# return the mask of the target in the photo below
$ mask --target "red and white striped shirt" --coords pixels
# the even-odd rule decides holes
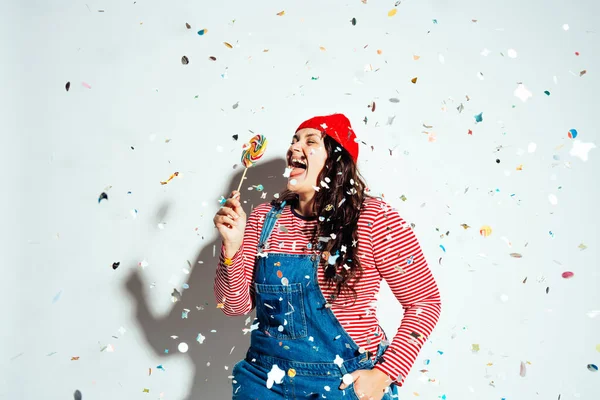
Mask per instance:
[[[378,344],[384,337],[379,326],[376,314],[376,303],[382,277],[386,282],[405,311],[399,327],[384,356],[385,363],[379,363],[374,366],[388,375],[398,386],[402,385],[416,359],[421,348],[437,324],[441,311],[441,301],[437,285],[411,227],[400,216],[396,210],[379,198],[367,198],[363,203],[358,221],[358,235],[357,252],[364,270],[361,280],[354,285],[358,299],[354,305],[351,294],[341,294],[332,306],[331,310],[344,328],[358,345],[376,355]],[[263,203],[253,209],[248,217],[242,246],[232,259],[233,264],[227,267],[223,264],[224,256],[223,245],[214,283],[214,292],[217,303],[221,303],[224,314],[230,316],[245,315],[254,309],[254,288],[252,283],[257,246],[265,217],[272,205]],[[317,217],[307,218],[299,215],[287,205],[277,222],[269,239],[265,253],[313,254],[307,247],[317,221]],[[335,292],[335,283],[328,290],[323,268],[318,268],[319,285],[326,299]]]

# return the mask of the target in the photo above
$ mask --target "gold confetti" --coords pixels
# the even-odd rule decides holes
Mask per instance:
[[[416,84],[418,78],[416,77],[412,79],[411,78],[411,82],[414,84]]]
[[[325,47],[321,46],[320,47],[321,52],[322,51],[326,51]]]
[[[519,253],[510,253],[510,256],[514,258],[522,258],[522,255]]]
[[[165,185],[169,182],[175,177],[179,175],[179,172],[176,172],[172,174],[167,181],[160,181],[161,185]]]
[[[78,356],[74,357],[71,358],[72,362],[74,360],[77,361],[75,360],[79,360],[80,357]]]
[[[392,16],[396,15],[397,11],[397,9],[393,9],[388,12],[388,17],[392,17]]]
[[[288,376],[292,378],[296,376],[296,372],[295,369],[291,368],[288,371]]]
[[[150,393],[150,390],[146,388],[144,388],[143,391],[145,393]]]
[[[413,60],[415,60],[415,61],[420,59],[420,56],[418,55],[413,55]]]
[[[276,14],[279,16],[283,16],[285,13],[285,11],[282,11]]]
[[[229,48],[231,49],[233,46],[227,42],[224,42],[224,45]]]
[[[382,54],[382,50],[378,49],[377,52],[378,55],[381,55]]]

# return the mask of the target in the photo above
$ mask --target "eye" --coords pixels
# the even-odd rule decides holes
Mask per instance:
[[[307,143],[309,144],[313,143],[317,143],[315,141],[309,140]]]

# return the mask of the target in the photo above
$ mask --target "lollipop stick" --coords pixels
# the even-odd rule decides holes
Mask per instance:
[[[239,192],[240,189],[244,178],[246,173],[248,169],[249,168],[245,168],[244,172],[241,179],[240,183],[237,190]]]

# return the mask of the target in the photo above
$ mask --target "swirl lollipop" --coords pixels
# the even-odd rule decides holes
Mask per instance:
[[[242,154],[241,161],[245,167],[244,173],[243,174],[239,185],[237,191],[239,191],[244,178],[247,171],[250,167],[254,166],[259,159],[263,156],[267,146],[267,138],[263,135],[258,134],[250,139],[249,143],[244,145],[244,150]]]

